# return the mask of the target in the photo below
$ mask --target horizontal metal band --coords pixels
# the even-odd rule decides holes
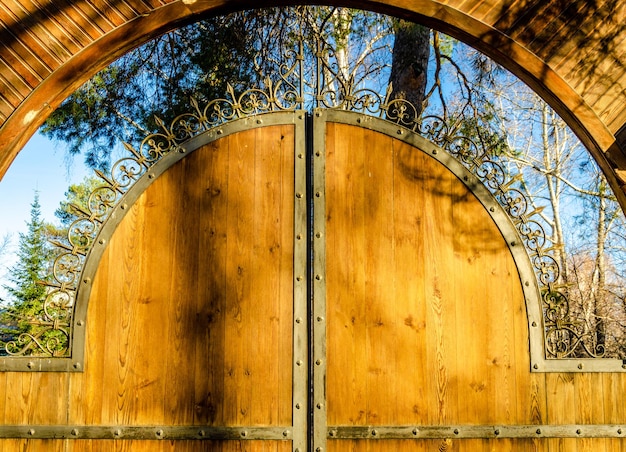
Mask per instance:
[[[579,425],[468,425],[446,426],[330,426],[327,431],[329,439],[422,439],[473,438],[478,439],[501,438],[621,438],[626,437],[626,425],[587,424]]]
[[[292,440],[292,426],[272,427],[245,427],[187,426],[87,426],[44,425],[0,425],[0,438],[57,439],[90,439],[145,440],[163,439],[174,440]]]

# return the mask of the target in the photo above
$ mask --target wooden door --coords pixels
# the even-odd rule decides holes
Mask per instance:
[[[530,369],[528,318],[518,265],[498,223],[474,182],[440,149],[394,124],[343,111],[316,111],[308,128],[301,112],[274,113],[235,121],[192,139],[162,168],[154,167],[137,186],[141,192],[116,212],[124,214],[110,235],[98,239],[103,254],[87,257],[98,271],[80,281],[91,288],[86,323],[84,371],[69,373],[0,373],[6,392],[1,401],[0,450],[239,451],[336,451],[625,450],[626,411],[612,401],[626,392],[625,374],[533,373]]]

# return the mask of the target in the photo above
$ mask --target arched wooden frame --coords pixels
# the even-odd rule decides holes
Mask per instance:
[[[481,180],[446,151],[418,134],[391,122],[356,112],[320,109],[315,111],[315,120],[322,123],[328,121],[367,128],[400,140],[429,155],[450,170],[476,197],[496,224],[508,246],[518,270],[525,301],[528,327],[531,370],[540,372],[623,371],[622,361],[617,359],[546,359],[542,297],[533,266],[516,227],[503,207],[483,184]],[[180,145],[177,151],[167,153],[138,179],[120,199],[113,208],[99,231],[87,256],[76,292],[76,303],[72,320],[71,354],[69,358],[10,357],[0,360],[0,370],[11,371],[83,371],[84,359],[87,310],[93,281],[102,255],[112,236],[129,208],[156,179],[176,163],[208,143],[241,131],[277,124],[297,124],[296,147],[300,157],[305,149],[304,111],[288,111],[262,114],[224,123],[196,136]],[[296,172],[296,192],[303,194],[309,191],[323,189],[323,182],[315,181],[315,186],[307,187],[305,177],[305,160],[301,157],[296,159],[296,164],[302,166]],[[306,254],[306,248],[302,241],[294,243],[296,254]],[[306,213],[303,208],[295,211],[301,224]],[[306,312],[295,311],[294,315],[306,318]],[[317,136],[313,131],[313,140],[323,141],[323,135]],[[306,274],[306,268],[296,268],[295,273]],[[295,259],[294,265],[299,265],[306,259]],[[305,343],[306,339],[302,336],[299,343]],[[322,248],[318,254],[324,255]]]
[[[622,207],[626,207],[626,198],[618,172],[626,167],[626,158],[612,132],[585,101],[556,71],[512,37],[456,8],[433,0],[427,0],[408,4],[400,0],[387,0],[360,2],[345,0],[333,3],[339,6],[365,8],[417,21],[458,38],[488,55],[527,83],[561,115],[591,153],[606,176]],[[4,151],[0,156],[0,177],[4,174],[15,157],[30,137],[56,107],[92,75],[135,47],[163,33],[205,17],[238,9],[274,6],[277,2],[263,0],[259,2],[224,0],[213,1],[199,0],[179,0],[164,5],[125,23],[85,47],[42,81],[12,113],[0,130],[0,142],[4,144]],[[297,4],[297,2],[283,2],[280,4]]]

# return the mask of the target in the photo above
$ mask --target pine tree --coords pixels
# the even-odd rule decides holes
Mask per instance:
[[[41,311],[46,294],[46,287],[40,283],[46,279],[46,272],[48,268],[50,251],[45,235],[44,223],[41,217],[41,207],[39,201],[39,195],[36,191],[33,203],[31,205],[30,220],[27,224],[28,232],[19,234],[19,242],[17,255],[18,261],[9,271],[9,278],[10,284],[4,286],[9,298],[9,305],[2,314],[2,323],[5,327],[5,333],[22,333],[31,331],[32,325],[28,320],[33,318]]]

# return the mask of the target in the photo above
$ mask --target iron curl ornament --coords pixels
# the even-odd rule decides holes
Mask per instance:
[[[268,65],[255,64],[258,74],[256,86],[242,89],[229,84],[223,97],[205,102],[190,98],[190,112],[179,115],[169,125],[157,117],[155,121],[159,130],[147,136],[137,145],[123,143],[127,155],[114,163],[109,174],[96,171],[101,184],[93,190],[85,206],[71,205],[76,218],[70,226],[65,240],[53,242],[58,254],[53,264],[46,295],[39,312],[27,321],[32,327],[4,344],[5,353],[14,356],[66,357],[71,355],[72,323],[77,291],[86,259],[102,227],[125,194],[154,165],[171,152],[179,152],[186,141],[231,121],[278,111],[309,111],[315,109],[340,109],[380,118],[412,131],[442,148],[478,178],[492,194],[513,222],[528,253],[541,291],[546,358],[588,357],[601,358],[605,351],[589,345],[591,341],[582,324],[572,318],[566,287],[559,285],[560,268],[553,254],[554,250],[539,219],[540,209],[529,211],[531,204],[517,176],[509,174],[502,159],[477,142],[480,130],[468,134],[466,126],[461,133],[461,123],[435,114],[418,115],[420,108],[401,98],[396,98],[390,84],[383,94],[364,83],[355,83],[358,67],[347,72],[338,62],[332,48],[319,37],[308,44],[301,35],[273,56],[273,71],[263,72]],[[307,69],[304,62],[312,62],[314,69]]]

